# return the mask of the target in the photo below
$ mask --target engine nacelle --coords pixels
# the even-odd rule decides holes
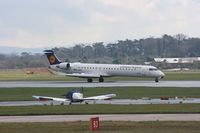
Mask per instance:
[[[64,69],[70,69],[70,63],[60,63],[59,66],[59,68]]]

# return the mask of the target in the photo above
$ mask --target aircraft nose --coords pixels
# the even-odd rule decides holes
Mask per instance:
[[[165,75],[161,70],[160,72],[160,77],[163,78],[165,77]]]

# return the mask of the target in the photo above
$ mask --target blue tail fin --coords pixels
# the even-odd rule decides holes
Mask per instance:
[[[49,61],[50,65],[58,64],[62,63],[61,62],[56,56],[53,51],[54,50],[44,50],[44,52],[47,57]]]

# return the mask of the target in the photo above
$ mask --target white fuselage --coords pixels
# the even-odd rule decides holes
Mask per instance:
[[[60,72],[66,75],[67,76],[72,76],[86,78],[90,77],[93,78],[103,77],[120,76],[125,76],[144,77],[150,77],[161,78],[165,76],[165,74],[161,71],[156,68],[157,67],[146,65],[127,65],[109,64],[98,64],[80,63],[70,63],[64,62],[59,64],[53,65],[52,64],[49,68],[53,70],[53,71]],[[70,64],[70,67],[67,67],[67,64]]]

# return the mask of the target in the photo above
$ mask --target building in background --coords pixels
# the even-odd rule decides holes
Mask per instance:
[[[157,63],[166,63],[175,64],[179,64],[182,63],[180,64],[188,63],[186,64],[190,63],[199,62],[200,61],[200,57],[189,57],[187,58],[154,58],[154,61]]]
[[[189,57],[185,58],[154,58],[154,62],[160,66],[162,68],[166,69],[170,69],[177,68],[186,70],[187,69],[200,69],[200,57]]]

